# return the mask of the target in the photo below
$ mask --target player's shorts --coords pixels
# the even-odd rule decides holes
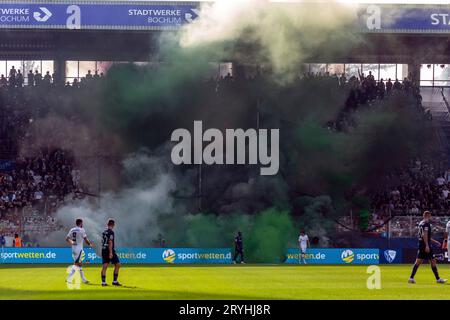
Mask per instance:
[[[116,264],[120,263],[119,259],[115,251],[113,251],[113,256],[110,260],[109,254],[109,250],[102,250],[102,262],[103,264],[108,263]]]
[[[306,254],[307,248],[308,247],[300,247],[300,253],[302,254]]]
[[[430,246],[430,251],[427,253],[425,250],[425,246],[419,245],[419,248],[417,256],[418,259],[428,260],[435,259],[433,251],[431,247]]]
[[[72,250],[72,257],[74,261],[74,263],[81,263],[82,261],[83,252],[83,248],[75,247],[73,247]]]

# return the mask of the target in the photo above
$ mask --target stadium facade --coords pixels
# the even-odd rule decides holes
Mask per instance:
[[[171,32],[197,19],[199,15],[200,2],[169,2],[115,1],[87,1],[79,0],[75,2],[59,1],[0,1],[0,32],[2,40],[0,44],[0,73],[7,75],[12,65],[23,70],[25,75],[28,70],[37,68],[43,75],[46,71],[55,72],[67,80],[83,76],[88,69],[104,72],[112,62],[133,61],[147,61],[157,52],[159,35],[163,32]],[[361,4],[358,8],[358,18],[355,26],[367,40],[341,55],[334,56],[332,62],[328,56],[316,56],[307,67],[310,71],[327,71],[352,74],[358,67],[365,72],[372,70],[377,78],[402,78],[410,72],[417,79],[421,79],[421,86],[450,86],[450,46],[448,38],[450,31],[450,14],[447,6],[439,5],[379,5]],[[231,68],[229,64],[218,64],[219,73],[226,73]],[[303,4],[284,4],[298,7],[300,11]],[[386,43],[395,43],[395,46],[386,46]]]

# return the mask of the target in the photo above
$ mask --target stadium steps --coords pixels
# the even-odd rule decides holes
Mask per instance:
[[[423,108],[430,109],[433,119],[433,124],[435,135],[440,146],[450,157],[450,110],[448,105],[444,99],[444,97],[447,93],[448,98],[446,99],[450,99],[450,90],[445,88],[442,92],[442,88],[434,87],[421,87],[421,94],[423,99],[422,102]]]

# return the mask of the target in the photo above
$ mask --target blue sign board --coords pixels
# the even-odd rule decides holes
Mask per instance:
[[[0,28],[42,28],[71,29],[118,29],[125,30],[129,29],[138,30],[142,29],[157,30],[176,29],[187,23],[194,21],[199,15],[198,5],[194,3],[184,3],[164,4],[139,2],[119,3],[91,3],[78,2],[70,3],[26,3],[0,2]]]
[[[125,1],[121,2],[77,0],[73,2],[60,1],[56,2],[46,1],[33,2],[25,0],[14,1],[0,0],[0,28],[28,28],[51,29],[101,29],[110,30],[114,29],[123,30],[175,30],[188,23],[192,22],[200,16],[200,2],[159,2]],[[357,16],[355,20],[359,29],[364,32],[427,33],[445,33],[450,32],[450,6],[429,5],[366,5],[360,4],[357,10]],[[301,6],[295,6],[294,9],[301,10]]]
[[[232,260],[231,250],[226,248],[204,248],[200,249],[186,248],[120,248],[116,250],[121,263],[130,264],[230,264]],[[71,248],[2,248],[0,252],[0,263],[21,264],[40,264],[63,263],[73,263]],[[101,258],[92,248],[86,248],[82,257],[84,263],[101,264]]]
[[[127,264],[228,264],[232,263],[232,254],[231,249],[227,248],[118,248],[117,253],[121,262]],[[306,260],[307,264],[369,265],[382,263],[389,264],[402,263],[402,249],[389,249],[381,250],[377,249],[329,248],[312,248],[307,250],[306,255]],[[0,248],[0,263],[21,264],[38,264],[69,263],[73,263],[71,248],[8,248]],[[92,248],[85,248],[82,258],[84,263],[97,264],[101,264],[101,258]],[[292,264],[299,264],[299,249],[288,249],[285,263]]]
[[[12,160],[4,159],[0,159],[0,171],[8,171],[12,169],[13,167],[13,162]]]
[[[333,264],[356,265],[354,264],[366,265],[379,264],[380,259],[379,257],[379,249],[357,249],[341,248],[343,249],[335,248],[311,248],[313,249],[308,249],[305,256],[307,264]],[[292,264],[298,264],[300,261],[300,253],[299,249],[288,249],[287,258],[285,263]]]
[[[358,12],[358,23],[362,31],[369,32],[407,33],[446,33],[450,32],[450,7],[437,5],[431,6],[425,6],[377,5],[360,5]]]
[[[388,249],[380,250],[380,263],[383,264],[398,264],[403,262],[402,251],[402,249],[397,248],[395,249]]]

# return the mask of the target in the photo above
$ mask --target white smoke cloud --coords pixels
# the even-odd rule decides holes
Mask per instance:
[[[157,237],[160,231],[157,225],[158,216],[175,211],[174,203],[170,195],[176,188],[176,183],[172,173],[163,158],[143,152],[131,155],[123,161],[124,175],[129,178],[135,179],[131,185],[118,192],[108,192],[101,195],[100,204],[86,200],[79,200],[58,210],[56,216],[59,223],[63,226],[63,230],[51,234],[42,241],[42,245],[64,245],[66,233],[73,226],[76,218],[82,218],[89,238],[93,240],[98,246],[100,241],[100,236],[105,227],[108,217],[116,220],[117,245],[122,247],[133,246],[149,246]]]
[[[292,71],[292,67],[297,65],[311,53],[311,49],[317,48],[325,43],[329,42],[330,38],[342,34],[341,28],[357,21],[357,7],[339,4],[335,1],[321,2],[308,2],[308,4],[288,4],[276,3],[266,0],[218,0],[214,2],[202,4],[199,18],[184,28],[180,40],[181,47],[192,47],[229,41],[242,40],[247,43],[260,44],[260,57],[268,60],[274,72],[280,74],[289,75]],[[346,32],[345,37],[354,37],[356,36]]]

